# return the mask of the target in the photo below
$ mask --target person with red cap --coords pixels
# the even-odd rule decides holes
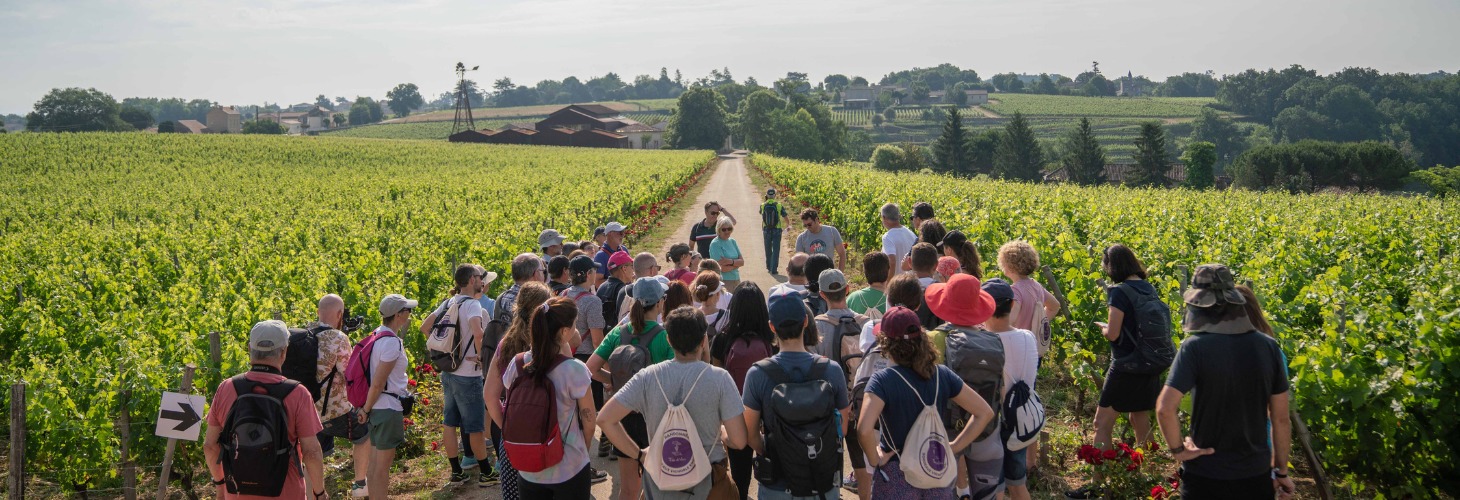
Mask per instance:
[[[981,326],[993,316],[996,306],[994,298],[982,288],[980,280],[972,275],[959,273],[951,277],[948,282],[929,285],[925,292],[925,308],[946,322],[930,333],[939,361],[943,363],[974,391],[986,405],[996,409],[1002,404],[1003,368],[1005,356],[1003,343],[999,336],[986,330]],[[959,461],[959,494],[968,496],[974,500],[990,499],[1003,490],[1003,460],[1004,448],[997,432],[984,432],[970,447],[969,454]],[[977,483],[977,492],[972,489],[972,483]]]
[[[916,460],[935,469],[947,469],[947,461],[961,453],[994,419],[993,409],[951,369],[935,362],[935,351],[915,312],[904,307],[892,307],[876,327],[878,347],[893,364],[875,373],[868,382],[859,422],[881,422],[880,435],[875,425],[860,425],[857,437],[875,468],[872,472],[872,499],[955,499],[956,495],[950,480],[946,487],[920,488],[911,485],[900,462]],[[912,451],[925,447],[908,441],[920,414],[929,406],[944,413],[952,402],[971,416],[945,451],[928,447],[922,456],[913,457]]]

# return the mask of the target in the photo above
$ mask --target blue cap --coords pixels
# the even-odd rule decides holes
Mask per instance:
[[[982,290],[990,295],[997,301],[1013,300],[1015,298],[1011,285],[1001,278],[991,278],[982,284]]]
[[[784,290],[771,296],[768,301],[770,321],[775,325],[800,324],[804,323],[807,317],[807,312],[800,293],[793,290]]]
[[[631,296],[646,307],[651,307],[659,303],[663,298],[668,286],[654,277],[645,277],[637,279],[634,283],[630,291]]]

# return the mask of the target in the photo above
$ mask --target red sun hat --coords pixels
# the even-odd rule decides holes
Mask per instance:
[[[935,283],[929,286],[925,293],[925,303],[938,318],[958,326],[975,326],[983,323],[992,317],[996,302],[990,294],[982,290],[980,280],[972,275],[959,273],[951,277],[947,283]]]

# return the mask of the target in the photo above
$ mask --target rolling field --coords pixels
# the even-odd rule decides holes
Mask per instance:
[[[164,441],[151,436],[161,390],[178,387],[184,363],[199,366],[194,393],[210,395],[223,376],[247,369],[246,336],[251,324],[277,314],[294,326],[313,319],[315,301],[326,292],[340,293],[353,314],[365,314],[368,329],[380,323],[374,307],[386,293],[402,293],[428,307],[448,293],[452,262],[474,262],[503,274],[513,255],[534,249],[538,232],[550,226],[578,239],[611,219],[629,224],[631,233],[644,230],[663,202],[676,196],[715,156],[704,151],[641,151],[274,136],[76,133],[0,135],[0,169],[9,181],[1,188],[0,277],[0,382],[26,381],[26,476],[69,490],[116,488],[121,436],[113,424],[125,412],[135,426],[127,443],[137,464],[159,465]],[[205,482],[200,446],[180,446],[176,466]],[[434,426],[416,426],[402,453],[420,455],[437,431]],[[221,332],[222,367],[211,367],[207,332]],[[417,361],[424,359],[421,336],[406,336]]]
[[[1199,115],[1202,107],[1215,102],[1213,98],[1096,97],[998,93],[991,95],[991,103],[985,107],[1005,117],[1019,111],[1027,116],[1108,117],[1152,118],[1193,118]]]
[[[1100,250],[1117,241],[1131,246],[1147,267],[1178,323],[1182,272],[1211,261],[1227,264],[1257,292],[1289,361],[1294,410],[1307,422],[1329,474],[1362,497],[1434,498],[1453,490],[1460,454],[1460,426],[1453,417],[1460,409],[1460,301],[1460,237],[1452,223],[1460,218],[1460,205],[1437,199],[1349,195],[1296,195],[1234,191],[1145,190],[954,179],[937,175],[897,174],[756,156],[753,163],[796,200],[820,209],[824,219],[859,248],[878,248],[883,230],[876,214],[882,202],[931,202],[948,229],[960,229],[979,247],[987,277],[1000,276],[994,258],[1001,243],[1018,238],[1031,242],[1069,300],[1069,315],[1056,320],[1047,374],[1093,399],[1110,358],[1106,339],[1089,324],[1106,318]],[[1072,404],[1052,412],[1087,420],[1090,408]]]
[[[446,140],[450,136],[453,124],[451,120],[443,121],[396,123],[383,123],[349,128],[344,130],[323,132],[323,136],[386,139]],[[509,123],[534,123],[546,117],[546,114],[537,116],[516,117],[509,119],[479,119],[474,120],[477,129],[497,129]],[[637,120],[646,125],[652,125],[669,119],[668,112],[645,112],[643,113],[625,113],[626,117]]]

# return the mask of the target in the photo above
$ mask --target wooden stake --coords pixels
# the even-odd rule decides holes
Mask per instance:
[[[1319,490],[1319,495],[1322,500],[1332,500],[1333,494],[1320,460],[1312,444],[1310,432],[1298,413],[1294,410],[1290,415],[1293,424],[1292,428],[1297,434],[1305,455],[1314,474],[1314,479]]]
[[[25,496],[24,489],[25,485],[23,475],[25,448],[25,382],[16,382],[11,386],[10,411],[10,449],[9,472],[7,480],[10,500],[22,500]]]
[[[119,395],[119,406],[121,410],[116,424],[121,443],[121,474],[123,482],[123,497],[127,500],[136,500],[136,471],[130,455],[130,440],[131,436],[130,429],[131,424],[128,406],[131,399],[131,390],[123,390]]]
[[[157,495],[157,500],[165,500],[169,484],[172,465],[177,444],[177,439],[168,439],[163,462],[160,473],[159,483],[159,487]],[[195,369],[195,365],[189,364],[184,367],[184,373],[182,382],[179,392],[186,395],[191,393],[191,388]]]
[[[1068,304],[1068,300],[1059,285],[1051,269],[1047,264],[1041,267],[1042,278],[1044,278],[1046,287],[1050,290],[1057,299],[1060,304],[1060,309],[1059,314],[1068,317],[1070,313]]]

